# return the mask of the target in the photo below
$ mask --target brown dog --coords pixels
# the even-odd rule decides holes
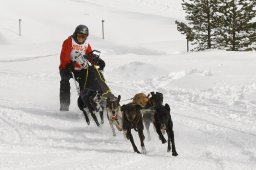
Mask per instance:
[[[151,123],[153,123],[153,122],[155,111],[150,109],[151,106],[153,106],[150,99],[150,94],[146,95],[143,93],[140,93],[136,94],[133,98],[132,103],[139,105],[142,107],[141,112],[143,116],[143,121],[146,128],[148,139],[149,140],[151,140],[151,137],[149,129]]]
[[[134,142],[133,135],[132,137],[131,129],[133,129],[138,132],[141,144],[142,152],[144,155],[146,152],[146,150],[144,144],[144,140],[145,138],[143,132],[143,128],[142,116],[140,112],[141,108],[141,106],[136,104],[130,103],[129,104],[123,105],[122,104],[121,110],[123,113],[123,129],[126,133],[127,140],[128,139],[129,139],[132,145],[135,152],[140,153],[137,148],[137,147]]]
[[[149,95],[147,96],[143,93],[139,93],[135,95],[132,99],[133,99],[132,102],[132,103],[140,105],[143,109],[147,104],[149,100]]]

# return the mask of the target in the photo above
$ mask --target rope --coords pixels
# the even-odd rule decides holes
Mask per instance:
[[[126,101],[134,99],[132,98],[128,98],[130,99],[120,100],[122,101]]]

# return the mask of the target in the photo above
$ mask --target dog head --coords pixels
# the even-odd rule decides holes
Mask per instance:
[[[121,110],[124,114],[129,122],[137,124],[135,123],[138,123],[138,120],[141,116],[140,110],[143,108],[141,106],[137,104],[129,103],[130,104],[122,105]]]
[[[97,110],[99,110],[100,106],[101,108],[102,96],[102,92],[100,91],[94,91],[91,97],[92,99],[92,103],[93,101],[96,106]]]
[[[108,96],[106,105],[108,113],[111,113],[112,114],[112,118],[115,118],[120,110],[120,101],[121,97],[119,94],[117,98],[116,97],[112,99],[111,100]]]
[[[168,123],[170,116],[170,108],[168,104],[163,105],[165,106],[161,105],[156,106],[156,110],[155,119],[156,123],[160,125],[160,127],[162,130],[166,130]]]
[[[81,91],[80,96],[84,104],[88,106],[89,105],[93,106],[91,107],[98,111],[100,109],[101,105],[102,97],[102,93],[101,91],[97,91],[89,89],[85,89]]]
[[[142,107],[145,107],[148,103],[149,99],[149,95],[147,96],[143,93],[140,93],[136,94],[133,98],[132,104],[133,103],[139,105]]]
[[[150,103],[154,106],[159,106],[163,104],[163,94],[159,92],[154,93],[156,92],[151,92],[151,96],[149,100],[150,100]]]

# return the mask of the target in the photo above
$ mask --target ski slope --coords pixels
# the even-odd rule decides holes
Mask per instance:
[[[212,50],[201,52],[186,52],[186,39],[176,30],[175,19],[185,19],[179,0],[42,0],[0,0],[0,152],[0,170],[74,170],[109,169],[147,169],[210,170],[229,169],[245,170],[256,169],[256,81],[255,52],[231,52]],[[152,126],[150,128],[152,136],[152,141],[145,140],[147,155],[141,155],[134,153],[130,142],[125,139],[122,132],[118,132],[116,137],[112,136],[111,130],[105,115],[105,122],[99,129],[93,121],[88,127],[76,104],[77,95],[73,81],[71,78],[71,104],[69,112],[59,112],[59,85],[60,77],[58,72],[59,56],[63,40],[73,33],[75,27],[80,24],[86,24],[90,30],[89,40],[93,48],[101,51],[106,64],[104,74],[108,84],[115,95],[122,95],[121,104],[128,103],[130,98],[140,92],[148,93],[152,91],[158,91],[164,93],[164,102],[170,104],[173,123],[178,157],[172,157],[171,153],[167,153],[167,144],[162,145]],[[22,18],[22,36],[18,35],[18,18]],[[102,39],[101,23],[104,19],[105,39]],[[138,135],[133,131],[136,145],[140,148]]]

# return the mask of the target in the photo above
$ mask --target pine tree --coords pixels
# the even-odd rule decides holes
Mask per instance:
[[[193,41],[194,39],[194,35],[195,37],[194,33],[191,28],[184,23],[182,22],[175,21],[175,22],[177,25],[177,29],[180,33],[181,31],[181,34],[185,34],[186,35],[186,39],[189,41]]]
[[[216,16],[215,18],[216,12],[215,14],[216,7],[219,0],[181,0],[183,1],[182,6],[186,13],[187,14],[186,19],[188,21],[188,25],[185,24],[181,22],[176,21],[176,23],[180,32],[187,35],[193,35],[193,40],[192,44],[197,45],[196,50],[200,50],[209,49],[215,47],[217,44],[215,40],[215,37],[214,30],[216,27]],[[189,28],[191,29],[186,29]]]
[[[251,43],[252,41],[251,50],[256,50],[256,23],[255,22],[251,24],[252,29],[250,39]]]
[[[247,22],[246,31],[248,31],[248,36],[250,43],[248,44],[248,48],[245,49],[248,50],[252,50],[253,48],[256,49],[256,0],[251,1],[249,0],[247,2],[247,4],[244,4],[244,8],[246,12],[246,17],[245,17]]]
[[[218,42],[228,50],[236,51],[241,50],[245,50],[251,48],[250,46],[255,42],[255,22],[252,22],[252,19],[256,16],[256,12],[255,10],[256,6],[256,1],[254,0],[221,0],[221,4],[219,8],[218,7],[218,12],[222,14],[222,20],[218,22],[222,23],[218,29],[219,34],[221,35],[218,40]]]
[[[187,14],[186,19],[188,22],[188,24],[181,22],[176,21],[177,27],[179,31],[187,36],[193,35],[193,39],[188,39],[192,41],[192,44],[197,45],[196,50],[201,50],[213,48],[217,48],[230,50],[234,51],[241,50],[248,50],[256,48],[256,0],[183,0],[182,6],[186,13]]]

